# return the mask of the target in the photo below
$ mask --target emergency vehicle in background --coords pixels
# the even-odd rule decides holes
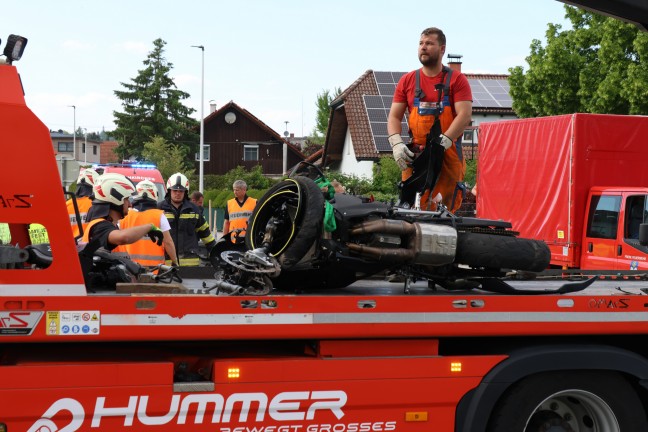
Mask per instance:
[[[165,182],[161,174],[156,165],[152,163],[132,161],[124,161],[121,163],[95,164],[91,165],[99,174],[110,173],[117,173],[125,176],[135,185],[141,181],[146,180],[152,181],[155,185],[158,193],[158,201],[163,200],[166,193],[166,189]]]
[[[542,295],[554,282],[521,282],[522,295],[452,291],[397,293],[389,284],[350,288],[335,294],[226,297],[187,292],[179,294],[118,294],[114,292],[86,292],[48,130],[26,105],[20,78],[12,62],[20,58],[27,39],[11,36],[3,49],[8,64],[0,65],[0,121],[3,126],[3,155],[6,161],[24,160],[25,154],[40,155],[31,162],[39,178],[21,176],[17,164],[7,163],[0,187],[0,222],[7,225],[11,242],[0,246],[0,431],[118,431],[321,432],[444,431],[478,432],[601,431],[621,432],[646,430],[648,398],[648,317],[645,298],[648,285],[641,281],[597,282],[582,292]],[[28,225],[39,222],[48,230],[52,263],[39,267],[29,247]]]
[[[574,268],[589,270],[648,270],[648,247],[640,242],[640,225],[648,221],[648,170],[645,165],[648,160],[648,117],[596,114],[572,114],[486,123],[479,126],[480,152],[478,175],[477,216],[481,218],[500,219],[511,222],[513,228],[523,237],[544,240],[551,249],[551,265],[565,269]]]

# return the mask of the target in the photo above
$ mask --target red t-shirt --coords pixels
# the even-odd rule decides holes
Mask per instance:
[[[456,114],[454,103],[457,101],[472,101],[472,94],[470,86],[465,76],[461,73],[457,71],[452,71],[450,86],[450,103],[452,108],[453,118]],[[393,102],[400,103],[407,103],[409,112],[411,112],[413,107],[415,84],[415,70],[404,75],[398,82],[394,95]],[[426,96],[422,101],[431,102],[436,102],[438,99],[438,94],[434,86],[446,78],[443,71],[433,77],[427,77],[421,69],[420,76],[420,86]]]

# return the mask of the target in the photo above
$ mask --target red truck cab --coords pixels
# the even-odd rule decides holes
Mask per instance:
[[[593,187],[588,196],[586,213],[587,221],[583,234],[580,267],[584,269],[648,270],[648,247],[639,242],[640,226],[646,222],[647,211],[646,206],[647,188],[629,188]]]

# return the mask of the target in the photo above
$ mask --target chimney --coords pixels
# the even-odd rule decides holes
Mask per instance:
[[[210,114],[216,111],[217,109],[217,105],[215,101],[213,100],[212,99],[209,103],[210,110]]]
[[[448,66],[453,70],[459,72],[461,72],[461,66],[462,62],[461,61],[462,55],[458,54],[452,54],[448,53],[447,55],[448,59]]]

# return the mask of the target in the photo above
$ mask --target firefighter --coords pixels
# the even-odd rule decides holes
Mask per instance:
[[[83,236],[83,243],[93,244],[95,250],[101,246],[110,252],[118,246],[130,244],[139,240],[147,234],[151,240],[159,244],[163,242],[163,235],[159,228],[152,223],[122,229],[118,228],[118,222],[128,214],[130,205],[129,198],[135,190],[131,182],[124,175],[114,173],[101,175],[94,184],[94,200],[87,214],[88,224]]]
[[[81,171],[76,182],[77,185],[75,194],[77,205],[81,219],[81,223],[84,233],[88,224],[86,220],[88,210],[92,204],[93,189],[94,183],[99,176],[95,169],[87,168]],[[76,215],[72,199],[68,199],[66,203],[74,238],[79,237],[79,228],[77,222]]]
[[[175,173],[167,180],[167,192],[164,200],[158,204],[158,208],[164,211],[171,228],[171,236],[174,242],[180,266],[194,266],[200,264],[200,255],[205,257],[209,254],[201,252],[199,238],[208,252],[214,245],[216,241],[210,230],[209,226],[199,208],[189,200],[189,181],[183,173]]]
[[[247,183],[243,180],[236,180],[233,184],[234,199],[228,200],[224,217],[223,234],[239,229],[243,230],[234,236],[230,236],[230,241],[237,243],[243,243],[249,218],[252,214],[257,202],[256,199],[252,198],[247,195]]]
[[[394,158],[402,172],[402,181],[406,180],[412,176],[411,164],[416,152],[421,152],[428,142],[427,136],[439,121],[441,133],[430,138],[433,145],[440,145],[444,148],[442,165],[435,185],[432,191],[428,189],[421,198],[421,208],[436,210],[436,205],[427,197],[436,197],[440,192],[444,205],[453,212],[460,207],[462,198],[458,188],[465,174],[465,162],[462,155],[461,140],[465,127],[470,124],[472,113],[472,95],[469,83],[464,75],[443,65],[442,60],[446,47],[446,37],[440,29],[432,27],[424,30],[420,37],[418,53],[422,68],[404,75],[398,82],[388,118],[388,140],[393,151]],[[405,145],[401,136],[401,122],[406,109],[409,111],[409,121],[411,144],[409,148]]]
[[[119,248],[128,254],[132,260],[143,266],[152,267],[165,263],[165,253],[169,256],[172,265],[177,265],[177,257],[174,243],[170,234],[170,225],[163,211],[157,208],[158,193],[155,184],[148,180],[143,180],[136,185],[136,195],[132,203],[132,207],[124,218],[120,221],[119,225],[122,229],[140,225],[152,224],[159,228],[163,235],[163,243],[159,245],[151,242],[144,238]]]

